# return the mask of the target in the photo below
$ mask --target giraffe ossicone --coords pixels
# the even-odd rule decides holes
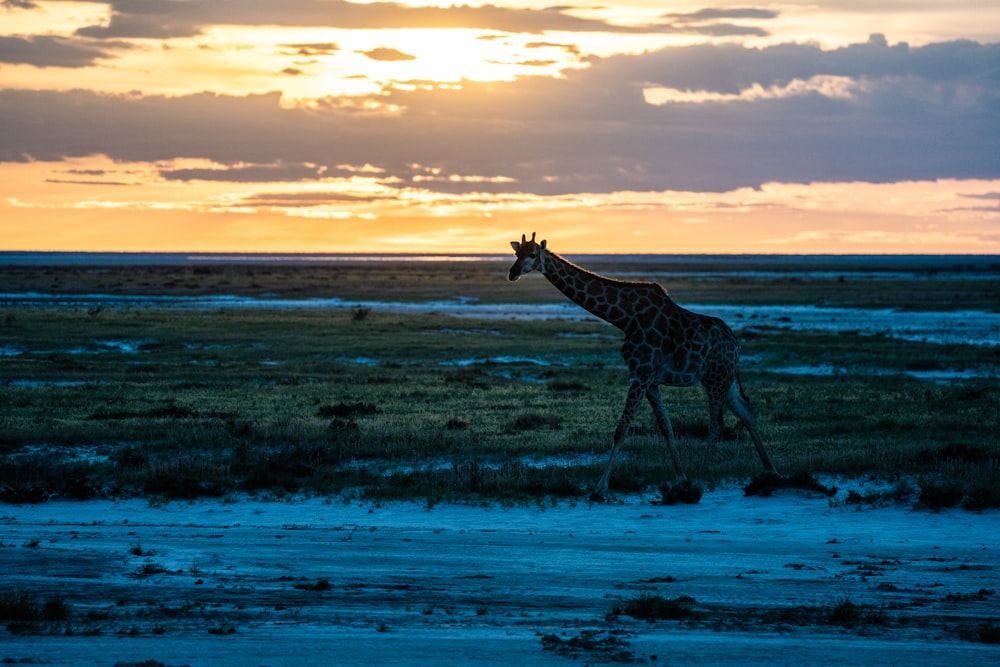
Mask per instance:
[[[614,433],[609,459],[593,494],[599,498],[606,492],[614,462],[643,398],[650,404],[678,476],[685,477],[675,443],[673,429],[659,390],[660,385],[683,387],[701,384],[707,393],[709,412],[708,458],[713,455],[722,429],[724,410],[727,406],[746,427],[764,467],[769,473],[776,473],[760,437],[754,412],[740,382],[739,373],[739,342],[729,326],[721,319],[689,311],[676,304],[661,285],[653,282],[623,281],[593,273],[548,250],[546,240],[538,241],[534,232],[531,239],[510,242],[517,258],[509,270],[508,280],[515,281],[528,272],[537,271],[572,301],[594,315],[622,329],[624,336],[622,355],[629,369],[629,384],[625,406]]]

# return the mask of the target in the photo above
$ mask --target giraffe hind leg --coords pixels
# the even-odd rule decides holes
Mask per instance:
[[[747,397],[743,392],[738,377],[732,383],[726,396],[726,403],[730,409],[746,427],[750,435],[759,457],[766,471],[770,473],[778,474],[769,457],[764,446],[757,427],[756,417]]]
[[[710,463],[716,458],[717,450],[717,444],[722,432],[723,427],[724,405],[723,400],[714,392],[708,388],[709,411],[708,438],[702,461],[702,476],[704,477]]]

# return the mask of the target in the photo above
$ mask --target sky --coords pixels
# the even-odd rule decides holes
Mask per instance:
[[[122,0],[116,1],[0,0],[0,250],[290,252],[509,252],[509,241],[537,231],[555,251],[588,253],[1000,253],[1000,3],[990,0],[825,0],[669,2],[634,0],[558,5],[532,0],[468,4],[422,0]]]

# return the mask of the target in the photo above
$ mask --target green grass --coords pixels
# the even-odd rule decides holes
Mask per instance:
[[[383,498],[537,501],[549,497],[586,497],[600,473],[624,399],[626,380],[618,330],[596,322],[477,321],[433,315],[400,315],[373,310],[360,317],[349,311],[280,310],[196,311],[46,309],[5,307],[0,318],[0,344],[20,353],[3,356],[0,386],[0,500],[9,502],[138,495],[173,498],[218,497],[235,492],[341,494]],[[746,331],[743,382],[756,408],[767,449],[782,472],[918,479],[921,504],[931,507],[943,497],[974,510],[998,506],[1000,402],[990,380],[935,384],[896,373],[932,362],[945,368],[1000,367],[1000,349],[901,342],[878,336]],[[655,489],[677,481],[651,416],[643,410],[611,479],[612,491]],[[663,388],[687,469],[700,470],[707,412],[702,390]],[[748,438],[728,415],[726,437],[701,481],[746,480],[762,471]],[[174,290],[199,290],[197,278],[222,291],[222,280],[259,281],[261,290],[275,285],[244,273],[189,274]],[[440,297],[420,269],[383,298]],[[847,370],[831,377],[784,375],[771,369],[828,362]],[[151,268],[106,276],[108,291],[155,279]],[[288,289],[317,290],[326,272],[289,276],[279,272]],[[462,279],[460,266],[450,282],[471,290],[497,277],[482,267]],[[97,291],[99,275],[80,271],[46,277]],[[390,286],[399,280],[388,269],[372,268],[380,285]],[[505,356],[531,358],[544,364],[481,361]],[[729,296],[737,302],[756,293],[757,283]],[[350,273],[347,283],[361,291],[361,274]],[[157,290],[178,276],[164,269]]]

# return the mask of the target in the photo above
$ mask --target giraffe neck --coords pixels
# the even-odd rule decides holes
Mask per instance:
[[[633,307],[637,290],[652,288],[663,289],[652,283],[628,282],[605,277],[582,268],[551,251],[543,250],[544,255],[543,260],[542,273],[551,283],[572,301],[594,315],[624,330],[628,330],[634,319]]]

